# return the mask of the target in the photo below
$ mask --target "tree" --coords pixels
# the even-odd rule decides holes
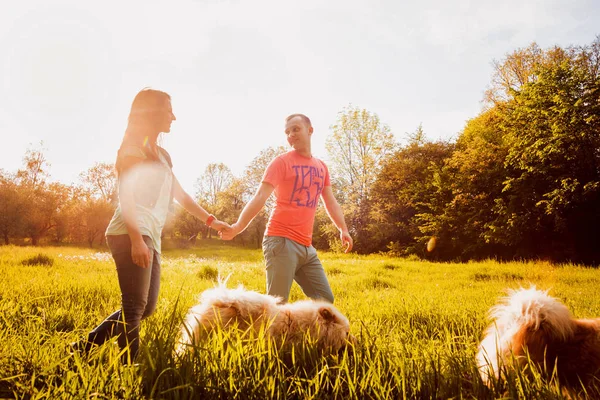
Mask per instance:
[[[591,45],[587,46],[541,50],[535,44],[526,49],[520,49],[507,56],[503,63],[497,63],[493,86],[495,95],[491,107],[469,122],[457,141],[456,150],[443,169],[440,177],[450,195],[442,207],[420,214],[420,230],[441,236],[438,244],[446,244],[444,257],[476,258],[487,257],[516,258],[542,257],[551,259],[598,263],[600,213],[597,206],[600,202],[600,44],[598,36]],[[438,201],[445,196],[437,195]]]
[[[176,205],[175,214],[173,221],[173,231],[179,236],[186,239],[194,244],[197,238],[200,233],[206,230],[206,227],[204,223],[186,211],[183,207]]]
[[[497,216],[494,211],[496,201],[504,196],[502,191],[506,177],[504,164],[508,149],[502,129],[503,119],[496,108],[492,108],[469,121],[457,141],[455,149],[445,162],[440,175],[446,183],[445,187],[441,186],[435,198],[438,206],[430,205],[429,210],[419,215],[421,230],[426,236],[437,236],[437,244],[436,253],[439,257],[449,259],[468,259],[511,254],[492,238],[496,234],[493,223]]]
[[[42,144],[40,144],[40,149],[28,149],[23,159],[24,168],[17,171],[16,175],[19,185],[19,189],[23,196],[23,206],[22,210],[23,216],[23,231],[24,235],[30,238],[33,245],[37,245],[40,239],[51,229],[55,226],[55,222],[54,218],[63,201],[66,201],[68,191],[65,186],[57,183],[47,184],[46,180],[49,176],[49,165],[43,152]]]
[[[62,208],[68,203],[69,197],[70,187],[57,182],[42,185],[39,183],[37,188],[33,189],[26,187],[27,193],[24,206],[24,234],[31,239],[31,245],[37,245],[42,238],[52,229],[56,227],[58,217]]]
[[[44,152],[43,142],[41,142],[38,149],[28,148],[23,159],[24,168],[17,171],[17,178],[22,185],[27,186],[32,189],[34,189],[41,185],[45,184],[46,180],[49,176],[49,170],[50,166],[43,152]]]
[[[350,105],[342,110],[338,115],[336,123],[331,126],[331,134],[326,141],[326,146],[330,162],[333,179],[340,191],[337,196],[342,204],[345,214],[349,216],[349,228],[355,240],[355,249],[359,252],[366,251],[368,242],[367,229],[371,189],[386,157],[394,151],[397,146],[389,127],[381,123],[377,114]]]
[[[452,153],[455,145],[445,142],[430,142],[424,139],[423,134],[414,134],[407,146],[400,149],[387,159],[376,179],[373,188],[372,205],[369,215],[368,235],[370,239],[371,251],[382,251],[389,250],[398,255],[416,254],[424,256],[425,243],[435,229],[424,215],[438,215],[447,199],[448,183],[443,174],[443,166]],[[422,131],[421,126],[416,132]]]
[[[526,83],[535,81],[536,78],[534,72],[537,67],[543,60],[544,54],[541,48],[534,42],[529,47],[516,50],[511,53],[506,55],[503,60],[492,60],[493,71],[492,80],[490,85],[486,91],[485,100],[492,105],[506,101],[512,98],[514,92],[519,90]]]
[[[53,196],[49,190],[46,180],[49,176],[49,164],[43,152],[43,142],[38,148],[28,148],[23,158],[23,168],[18,170],[14,175],[4,173],[1,180],[0,197],[0,206],[3,210],[0,222],[5,244],[9,242],[11,236],[27,236],[31,238],[32,244],[37,244],[38,240],[54,226],[53,214],[57,206],[58,196]]]
[[[110,202],[109,202],[104,199],[97,199],[93,197],[87,197],[81,204],[79,220],[84,228],[86,243],[92,248],[96,239],[102,238],[109,224],[114,211],[114,209]]]
[[[384,159],[396,149],[396,143],[389,127],[381,123],[377,115],[350,105],[341,111],[335,124],[331,126],[332,134],[326,139],[326,147],[335,177],[342,185],[346,194],[359,202],[368,201],[371,187]]]
[[[219,193],[217,201],[216,212],[221,220],[231,223],[235,222],[246,204],[246,186],[244,181],[239,178],[234,178],[231,183],[226,189]],[[254,236],[249,229],[247,229],[238,236],[243,245],[248,239],[254,239]],[[262,240],[262,235],[259,239]],[[261,243],[258,243],[259,248]]]
[[[227,188],[231,183],[234,177],[229,168],[224,163],[212,163],[207,165],[204,174],[197,180],[196,184],[197,190],[196,197],[206,203],[209,207],[214,208],[217,203],[219,194]]]
[[[62,204],[54,217],[54,226],[49,231],[52,242],[57,243],[64,243],[62,242],[75,243],[84,242],[84,240],[78,236],[78,231],[76,225],[80,222],[79,217],[76,212],[79,206],[80,200],[78,197],[77,193],[80,189],[77,187],[72,185],[67,187],[68,188],[67,199]]]
[[[596,263],[600,261],[597,250],[598,246],[600,215],[597,205],[600,200],[600,85],[597,69],[587,67],[595,64],[591,61],[587,64],[579,59],[587,55],[580,49],[561,58],[555,57],[555,64],[541,66],[535,71],[539,79],[525,85],[515,95],[514,101],[504,108],[506,133],[511,146],[505,164],[508,175],[504,189],[506,199],[497,203],[498,225],[503,227],[504,237],[498,238],[518,248],[520,253],[526,256],[534,254],[553,258]]]
[[[96,240],[102,237],[111,219],[118,201],[117,192],[117,181],[113,164],[105,163],[95,163],[94,165],[79,175],[81,183],[79,187],[74,190],[72,206],[68,209],[63,210],[63,214],[68,214],[68,218],[72,219],[71,227],[72,233],[76,240],[85,242],[92,248]]]
[[[218,200],[220,195],[232,182],[234,178],[229,168],[224,163],[212,163],[207,166],[203,175],[197,180],[196,185],[197,190],[196,195],[197,200],[208,212],[215,213],[218,205]],[[203,238],[210,237],[212,236],[212,230],[207,227],[203,227],[201,230]]]
[[[117,199],[117,182],[115,174],[114,164],[104,163],[97,163],[79,175],[82,183],[82,187],[86,190],[89,195],[97,199],[101,199],[109,203],[116,203]]]
[[[21,233],[23,228],[23,208],[24,200],[21,192],[18,186],[15,174],[10,174],[0,169],[0,232],[5,244],[9,245],[11,237],[15,237]]]

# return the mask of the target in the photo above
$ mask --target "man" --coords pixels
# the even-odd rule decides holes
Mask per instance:
[[[268,221],[263,244],[267,278],[267,293],[287,301],[293,280],[297,282],[308,297],[333,302],[334,298],[322,265],[311,242],[316,209],[320,197],[323,201],[329,217],[340,231],[340,237],[347,253],[352,250],[353,242],[346,225],[341,207],[333,196],[327,167],[322,161],[312,156],[311,149],[311,139],[313,128],[309,118],[302,114],[293,114],[286,118],[285,131],[287,139],[293,150],[277,157],[271,161],[264,174],[262,182],[255,195],[244,208],[236,223],[222,230],[221,237],[226,240],[230,240],[243,231],[263,207],[274,190],[276,203]]]

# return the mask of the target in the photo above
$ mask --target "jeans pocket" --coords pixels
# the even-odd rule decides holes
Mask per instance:
[[[129,234],[122,234],[120,235],[107,235],[106,238],[107,244],[111,253],[113,256],[118,254],[127,253],[131,253],[132,243]],[[153,240],[148,236],[143,234],[142,238],[149,249],[154,249]]]
[[[122,234],[120,235],[110,235],[106,236],[106,240],[110,251],[113,256],[125,253],[131,253],[131,242],[130,238],[128,234]]]
[[[128,234],[123,234],[121,235],[107,235],[106,240],[116,266],[117,271],[122,270],[142,268],[134,263],[132,256],[132,245],[131,240]],[[153,248],[152,239],[148,236],[143,234],[142,239],[151,251],[150,260],[152,266],[154,254],[158,254]]]
[[[263,252],[265,257],[274,257],[282,252],[286,245],[286,240],[284,237],[270,236],[266,236],[263,241]]]

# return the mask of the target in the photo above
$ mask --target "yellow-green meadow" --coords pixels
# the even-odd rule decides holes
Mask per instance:
[[[195,354],[180,359],[172,353],[181,321],[200,293],[215,284],[218,276],[229,277],[228,286],[243,284],[246,288],[263,292],[265,281],[263,260],[261,251],[226,246],[217,242],[201,248],[165,251],[162,257],[161,291],[156,313],[142,323],[142,347],[138,366],[123,366],[120,361],[118,348],[113,340],[86,357],[68,353],[67,344],[76,340],[119,307],[120,295],[114,264],[107,251],[68,247],[0,247],[0,397],[42,399],[71,398],[158,398],[178,399],[199,398],[341,398],[345,399],[436,398],[560,398],[562,394],[555,384],[544,382],[535,375],[516,373],[499,380],[491,389],[484,386],[478,374],[474,359],[479,339],[488,323],[487,312],[509,289],[534,284],[566,303],[576,317],[600,316],[599,274],[596,269],[570,265],[554,265],[545,262],[503,263],[492,261],[465,263],[437,263],[375,255],[320,253],[336,299],[335,304],[350,320],[352,332],[360,343],[335,356],[322,357],[309,345],[292,353],[283,352],[261,335],[232,331],[218,332],[206,340]],[[305,298],[294,284],[290,301]]]

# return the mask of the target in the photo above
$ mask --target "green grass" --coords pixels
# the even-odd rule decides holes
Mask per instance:
[[[229,278],[229,286],[241,284],[252,290],[264,291],[264,266],[261,251],[215,245],[205,248],[166,251],[163,255],[161,290],[157,312],[142,323],[142,345],[139,368],[121,365],[118,347],[111,341],[85,359],[68,353],[67,346],[119,307],[120,296],[114,264],[107,253],[78,248],[0,247],[0,397],[42,399],[71,398],[237,398],[241,399],[298,398],[388,399],[393,398],[563,398],[560,389],[535,375],[520,373],[510,374],[489,389],[480,380],[474,361],[477,344],[486,325],[488,309],[510,288],[535,284],[565,302],[577,317],[591,317],[599,314],[600,298],[597,294],[600,278],[596,270],[572,265],[555,266],[545,262],[499,263],[492,261],[462,264],[436,263],[379,256],[364,256],[321,253],[336,299],[335,305],[350,319],[353,334],[359,338],[359,345],[339,355],[322,358],[311,345],[288,352],[277,348],[262,335],[227,331],[212,335],[202,344],[198,352],[180,359],[172,354],[180,324],[188,308],[194,304],[202,291],[214,285],[218,275]],[[298,287],[293,285],[291,301],[305,298]],[[32,259],[52,262],[23,262]]]

